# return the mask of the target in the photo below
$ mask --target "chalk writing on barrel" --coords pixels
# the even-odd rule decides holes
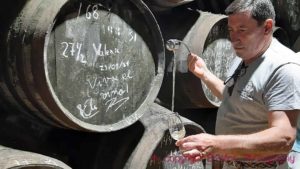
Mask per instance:
[[[126,103],[130,98],[129,96],[125,97],[124,96],[124,95],[129,93],[128,84],[127,85],[126,83],[124,88],[114,88],[110,90],[106,91],[103,91],[99,92],[100,99],[105,100],[106,100],[104,104],[106,107],[107,105],[106,112],[111,109],[113,109],[113,111],[116,111]],[[93,117],[97,114],[99,113],[98,108],[96,105],[96,100],[95,100],[91,97],[90,97],[86,100],[85,100],[83,104],[79,104],[75,107],[79,110],[80,116],[84,118],[84,119],[88,119]]]
[[[129,67],[130,63],[129,65],[129,60],[125,61],[122,60],[116,63],[102,64],[104,63],[96,63],[95,66],[97,69],[98,67],[100,71],[105,71],[118,70]]]
[[[83,104],[79,104],[77,105],[77,109],[78,109],[81,116],[82,117],[85,119],[87,119],[91,118],[97,114],[98,113],[99,113],[98,109],[93,98],[90,98],[86,100]]]
[[[60,39],[53,44],[58,55],[55,61],[56,65],[60,68],[61,72],[53,72],[54,82],[57,78],[58,89],[71,86],[64,92],[69,95],[63,95],[65,106],[79,117],[93,123],[99,123],[103,121],[97,116],[108,117],[110,113],[114,116],[124,119],[128,114],[128,109],[132,109],[141,104],[141,100],[139,96],[134,96],[131,90],[135,89],[145,91],[140,84],[134,84],[142,78],[134,73],[140,68],[135,66],[140,60],[144,63],[137,55],[151,55],[149,49],[145,45],[142,38],[139,35],[126,21],[122,21],[122,17],[115,15],[114,11],[111,12],[107,4],[99,4],[79,3],[75,18],[69,19],[65,26],[57,27],[56,33],[65,37],[64,39]],[[134,121],[140,117],[130,116],[129,121]],[[125,110],[123,117],[119,114],[113,112],[117,112]],[[140,48],[135,50],[135,45]],[[63,72],[68,71],[66,76]]]

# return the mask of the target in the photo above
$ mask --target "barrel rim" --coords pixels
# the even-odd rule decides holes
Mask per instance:
[[[153,103],[150,107],[149,113],[145,114],[144,115],[140,120],[143,125],[144,125],[145,129],[144,133],[137,146],[128,159],[124,168],[125,169],[129,169],[133,167],[138,168],[146,168],[151,157],[151,156],[159,145],[167,132],[169,132],[168,129],[168,125],[166,121],[168,120],[168,116],[173,114],[173,112],[155,103]],[[203,127],[196,123],[186,118],[182,117],[181,117],[184,125],[186,128],[191,129],[195,132],[203,133],[207,133],[206,132]],[[147,139],[152,139],[151,146],[146,146],[150,144],[149,143]],[[147,151],[145,151],[145,146],[147,149]],[[151,121],[155,121],[153,122],[151,124]]]
[[[62,127],[55,122],[56,118],[50,118],[51,114],[40,113],[38,112],[43,112],[47,109],[40,99],[35,99],[36,97],[41,98],[35,87],[35,82],[32,77],[32,73],[31,66],[36,65],[31,63],[31,57],[28,58],[28,53],[34,53],[35,56],[38,52],[34,52],[30,45],[37,45],[38,43],[33,44],[29,43],[34,39],[38,42],[40,42],[41,36],[40,32],[44,26],[43,24],[39,25],[41,22],[41,17],[37,17],[34,13],[39,11],[42,5],[40,0],[29,0],[25,5],[20,14],[16,18],[12,24],[8,32],[7,37],[7,56],[5,62],[6,70],[4,76],[6,82],[6,86],[18,105],[24,107],[24,111],[29,111],[25,113],[32,114],[41,119],[54,126]],[[30,24],[31,22],[36,24]]]
[[[42,166],[65,169],[72,169],[68,165],[61,161],[57,159],[47,156],[33,152],[32,152],[21,150],[16,149],[0,145],[0,155],[1,153],[0,160],[0,166],[10,169],[16,169],[22,167],[38,166]]]

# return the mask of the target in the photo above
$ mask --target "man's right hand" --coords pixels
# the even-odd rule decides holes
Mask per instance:
[[[212,92],[213,94],[221,100],[223,99],[223,91],[225,86],[223,81],[212,73],[210,71],[207,67],[206,64],[203,59],[195,54],[191,53],[190,53],[187,60],[188,64],[188,68],[190,72],[191,72],[196,76],[201,79]]]
[[[204,60],[197,55],[193,53],[190,53],[188,56],[188,60],[187,58],[188,63],[188,67],[189,71],[193,73],[195,75],[201,79],[203,79],[205,75],[206,72],[208,72],[208,70],[204,61]]]

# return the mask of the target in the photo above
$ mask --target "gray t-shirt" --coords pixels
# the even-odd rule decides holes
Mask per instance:
[[[237,80],[234,85],[233,91],[230,97],[228,93],[228,88],[226,85],[224,92],[224,98],[219,108],[217,116],[216,127],[216,134],[247,134],[257,132],[268,128],[268,112],[275,110],[289,110],[300,109],[300,57],[297,57],[294,52],[281,44],[275,39],[273,38],[271,45],[263,55],[250,64],[248,66]]]

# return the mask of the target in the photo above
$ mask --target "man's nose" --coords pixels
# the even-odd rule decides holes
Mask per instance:
[[[234,44],[239,42],[239,37],[238,33],[232,32],[231,31],[230,36],[231,42]]]

